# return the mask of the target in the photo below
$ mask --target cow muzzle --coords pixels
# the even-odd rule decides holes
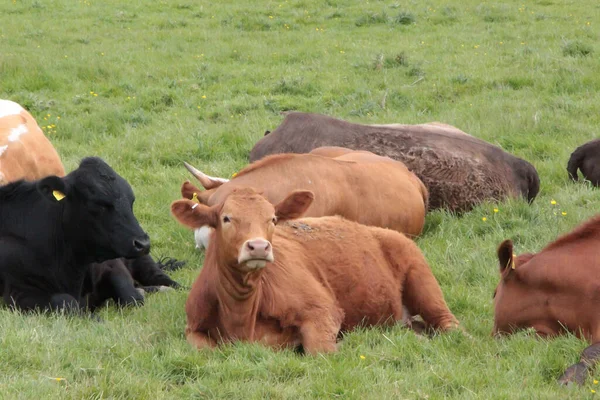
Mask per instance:
[[[238,258],[238,264],[244,264],[251,269],[260,269],[265,267],[267,262],[273,262],[274,258],[271,243],[264,239],[256,238],[247,241],[243,244]]]

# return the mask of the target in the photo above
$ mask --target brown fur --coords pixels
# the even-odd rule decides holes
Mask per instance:
[[[20,179],[32,181],[51,175],[64,176],[65,172],[61,161],[56,151],[44,134],[30,113],[24,109],[17,115],[10,115],[0,118],[0,148],[7,145],[6,149],[0,156],[0,186]],[[28,132],[20,135],[16,141],[8,141],[11,130],[25,124]]]
[[[542,336],[553,336],[569,331],[594,343],[600,342],[600,316],[596,311],[600,295],[600,217],[597,216],[554,241],[538,253],[529,253],[515,258],[515,269],[510,268],[512,255],[512,242],[504,241],[499,248],[501,279],[496,290],[494,333],[510,333],[516,329],[532,327]]]
[[[595,139],[580,146],[572,153],[568,162],[567,169],[570,178],[577,182],[578,179],[578,169],[582,172],[584,178],[589,181],[595,186],[600,186],[600,139]]]
[[[186,304],[187,323],[186,336],[189,342],[198,348],[212,347],[218,344],[236,341],[259,342],[277,348],[302,346],[309,354],[336,351],[336,338],[340,332],[359,326],[391,324],[403,318],[403,305],[412,314],[420,314],[426,322],[439,329],[446,330],[457,326],[458,322],[448,309],[438,284],[418,247],[402,234],[389,230],[361,225],[339,217],[307,218],[287,222],[281,205],[274,206],[250,188],[236,189],[219,205],[209,207],[186,200],[174,201],[171,212],[186,226],[199,227],[209,221],[218,221],[212,225],[216,230],[211,239],[202,270],[194,283]],[[272,243],[274,262],[267,263],[264,268],[254,269],[238,262],[238,256],[247,239],[262,238]],[[307,208],[306,192],[293,192],[283,203],[287,214],[296,216]],[[279,226],[272,225],[273,215],[279,218]]]
[[[504,151],[500,148],[465,133],[454,127],[439,123],[432,123],[416,125],[366,125],[356,124],[317,114],[297,113],[288,113],[280,126],[257,142],[250,154],[250,160],[254,161],[274,153],[307,153],[320,146],[338,146],[358,150],[367,150],[402,162],[421,179],[429,191],[431,208],[445,208],[457,212],[466,211],[485,200],[500,200],[510,197],[522,196],[532,202],[539,190],[539,178],[535,169],[531,164]]]
[[[336,159],[310,154],[286,154],[269,156],[244,168],[230,181],[208,191],[201,191],[186,181],[182,187],[182,195],[190,199],[195,191],[201,203],[211,206],[222,202],[235,188],[252,187],[260,189],[271,202],[277,203],[292,190],[312,190],[315,194],[315,200],[305,216],[314,217],[337,215],[366,225],[377,226],[392,229],[413,236],[419,235],[423,229],[428,199],[428,193],[423,183],[400,162],[368,152],[349,151]]]

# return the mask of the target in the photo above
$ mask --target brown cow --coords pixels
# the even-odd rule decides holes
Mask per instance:
[[[275,153],[307,153],[320,146],[338,146],[358,150],[367,150],[402,162],[419,177],[429,190],[429,205],[431,209],[444,208],[458,212],[467,211],[485,200],[501,200],[508,198],[522,196],[530,202],[534,200],[539,190],[539,178],[536,170],[531,164],[506,152],[500,148],[463,132],[457,128],[436,122],[418,125],[365,125],[353,123],[318,114],[292,112],[287,114],[281,125],[258,141],[250,153],[251,162]]]
[[[541,336],[553,336],[569,332],[587,340],[593,344],[583,351],[581,362],[570,367],[559,380],[562,385],[571,382],[582,384],[587,376],[588,370],[600,357],[600,314],[597,309],[600,298],[600,217],[599,215],[551,243],[538,253],[527,253],[519,256],[513,255],[513,243],[506,239],[498,248],[501,278],[494,294],[495,317],[493,334],[511,333],[518,329],[533,328]]]
[[[44,134],[31,114],[18,104],[8,100],[0,100],[0,186],[21,179],[32,181],[49,175],[64,176],[65,172],[63,165],[56,151]]]
[[[253,187],[263,191],[267,199],[275,204],[281,201],[290,191],[304,189],[316,193],[315,199],[305,216],[315,217],[337,215],[367,225],[389,228],[413,236],[420,234],[423,228],[427,206],[428,193],[423,183],[400,162],[368,152],[359,152],[343,149],[344,154],[336,159],[310,154],[288,154],[271,156],[245,167],[230,182],[226,179],[210,177],[186,163],[187,167],[207,190],[201,191],[188,182],[184,183],[181,190],[183,197],[191,199],[195,192],[200,203],[211,206],[221,203],[233,189],[241,187]],[[195,231],[197,246],[206,248],[211,231],[208,227],[203,227]]]
[[[578,169],[582,172],[584,178],[589,181],[595,186],[600,186],[600,138],[586,143],[580,146],[572,153],[568,162],[567,169],[570,178],[575,181],[578,181]]]
[[[311,205],[313,193],[309,191],[293,191],[274,206],[264,197],[250,187],[233,190],[222,202],[210,207],[185,199],[172,203],[172,213],[182,224],[192,228],[209,225],[215,229],[207,250],[204,265],[192,288],[186,303],[187,324],[186,335],[189,342],[199,349],[237,340],[262,343],[277,348],[301,346],[308,354],[336,351],[336,339],[339,333],[361,325],[391,324],[403,318],[403,306],[411,315],[420,314],[425,322],[438,329],[449,330],[459,323],[447,307],[438,284],[417,245],[405,236],[392,230],[365,226],[339,217],[306,218],[290,221],[301,216]]]

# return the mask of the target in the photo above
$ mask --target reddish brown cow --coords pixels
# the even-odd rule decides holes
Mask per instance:
[[[533,328],[541,336],[553,336],[569,332],[587,340],[593,344],[583,351],[581,362],[570,367],[559,380],[563,384],[574,382],[582,384],[587,376],[587,371],[600,357],[600,314],[597,309],[600,295],[600,215],[580,226],[550,244],[538,253],[527,253],[519,256],[513,255],[513,243],[509,240],[504,241],[498,248],[501,279],[494,294],[495,316],[493,334],[510,333],[518,329]]]
[[[211,206],[222,202],[235,188],[246,187],[253,187],[262,191],[267,199],[275,204],[281,201],[290,191],[303,189],[312,191],[316,194],[315,199],[305,216],[315,217],[337,215],[367,225],[389,228],[413,236],[420,234],[423,228],[427,208],[428,192],[422,182],[400,162],[365,151],[358,152],[341,148],[342,155],[334,159],[313,154],[287,154],[271,156],[245,167],[230,182],[226,179],[209,177],[186,163],[187,167],[207,190],[202,191],[187,182],[182,185],[182,196],[191,200],[195,192],[200,203]],[[211,230],[205,226],[196,231],[196,241],[199,247],[206,247]],[[323,155],[329,154],[336,149],[323,149]]]
[[[259,342],[277,348],[302,346],[307,353],[331,352],[336,350],[336,339],[339,333],[361,325],[391,324],[403,318],[403,306],[412,315],[419,314],[432,327],[447,330],[457,326],[458,322],[446,305],[440,288],[422,254],[413,241],[395,231],[361,225],[338,217],[307,218],[290,221],[301,216],[311,205],[313,194],[309,191],[293,191],[275,206],[251,188],[235,189],[220,203],[210,207],[187,200],[174,201],[171,212],[185,226],[196,228],[207,224],[216,229],[207,250],[203,269],[194,283],[186,303],[187,324],[186,335],[189,342],[198,348],[212,347],[225,342],[240,341]]]
[[[23,179],[32,181],[50,175],[64,176],[65,172],[61,161],[56,151],[44,134],[30,113],[18,104],[8,100],[0,100],[0,186],[16,180]]]

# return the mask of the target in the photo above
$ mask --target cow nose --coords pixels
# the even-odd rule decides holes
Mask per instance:
[[[133,244],[135,251],[141,254],[145,254],[149,252],[150,248],[150,240],[147,234],[144,238],[134,239]]]
[[[269,241],[261,239],[255,239],[246,242],[246,246],[249,254],[253,257],[260,258],[266,258],[270,251],[271,245]]]

